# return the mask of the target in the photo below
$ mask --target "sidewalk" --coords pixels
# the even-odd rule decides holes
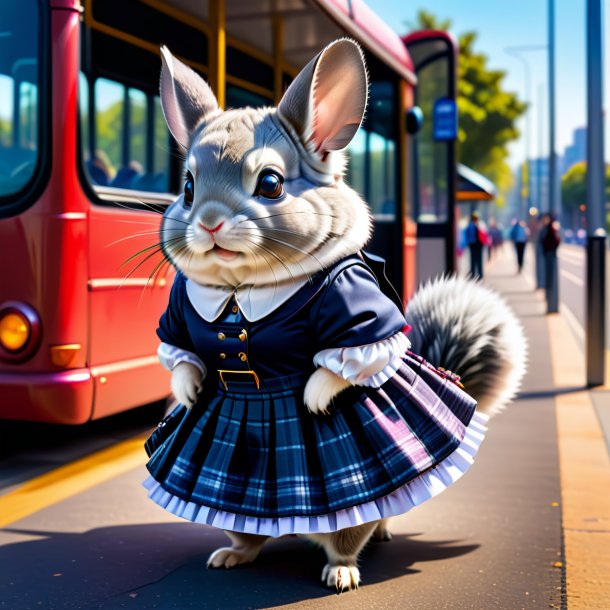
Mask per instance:
[[[529,345],[529,364],[521,392],[509,407],[490,421],[488,434],[472,468],[458,483],[416,509],[391,520],[392,541],[367,545],[360,560],[364,584],[359,591],[336,595],[318,582],[325,559],[321,550],[294,536],[269,542],[253,565],[233,570],[205,570],[206,560],[213,550],[227,543],[224,533],[207,526],[180,521],[148,500],[140,482],[146,477],[144,452],[138,448],[139,466],[103,450],[69,465],[71,477],[57,468],[53,489],[94,469],[98,478],[65,493],[58,500],[23,514],[0,530],[1,608],[52,607],[97,608],[202,608],[227,610],[286,608],[305,610],[463,610],[514,610],[543,608],[601,610],[610,608],[610,464],[606,445],[593,404],[604,392],[584,389],[584,363],[582,352],[562,315],[547,316],[544,301],[526,275],[515,274],[512,249],[508,248],[486,268],[485,282],[503,294],[523,323]],[[39,477],[21,487],[48,495]],[[104,475],[113,457],[117,463],[111,477]],[[0,497],[0,518],[10,496]],[[118,451],[133,439],[112,448]]]
[[[585,362],[583,350],[562,314],[546,315],[543,291],[536,291],[533,277],[526,273],[517,276],[512,249],[508,247],[488,266],[485,282],[500,292],[512,306],[525,328],[529,341],[529,377],[548,366],[549,356],[552,364],[553,388],[544,392],[554,403],[557,426],[557,438],[561,487],[561,503],[563,542],[563,566],[568,609],[610,609],[610,458],[608,449],[610,445],[610,392],[607,388],[590,390],[585,387]],[[526,387],[520,399],[532,394],[526,379]]]

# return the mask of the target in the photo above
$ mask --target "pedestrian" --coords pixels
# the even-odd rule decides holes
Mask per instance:
[[[470,251],[470,273],[473,278],[477,279],[483,277],[483,247],[487,241],[487,237],[483,229],[479,225],[479,216],[477,212],[471,213],[471,219],[465,230],[465,241]]]
[[[520,221],[515,220],[510,232],[510,238],[514,243],[516,252],[518,268],[518,272],[521,273],[523,266],[525,249],[529,234],[529,231],[524,221],[520,220]]]
[[[489,238],[489,242],[488,246],[489,250],[488,254],[488,258],[491,259],[503,242],[503,238],[501,229],[499,228],[495,219],[490,220]]]

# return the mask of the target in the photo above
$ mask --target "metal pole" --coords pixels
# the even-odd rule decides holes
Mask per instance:
[[[587,305],[587,386],[603,385],[605,374],[605,279],[606,233],[604,186],[605,163],[604,165],[603,119],[602,22],[602,11],[601,0],[587,0],[587,289],[586,293]]]
[[[555,150],[555,31],[554,0],[549,0],[548,7],[548,45],[549,87],[549,205],[549,212],[556,217],[558,211],[557,200],[557,158]],[[550,278],[547,274],[546,283],[547,313],[557,313],[559,298],[558,291],[558,269],[556,251],[544,255],[549,259],[545,266],[547,273],[551,274]]]
[[[537,202],[538,214],[536,219],[537,229],[535,236],[535,242],[533,245],[536,255],[536,288],[545,288],[544,253],[539,238],[539,234],[541,230],[541,221],[543,209],[546,207],[543,203],[542,190],[542,173],[543,151],[543,124],[544,116],[543,105],[544,85],[539,82],[538,89],[538,148],[537,171]]]
[[[527,106],[525,117],[525,164],[522,168],[522,175],[520,197],[519,218],[525,220],[531,205],[531,183],[530,174],[531,170],[530,163],[530,110],[531,106],[530,83],[530,72],[529,65],[526,59],[520,55],[518,47],[509,47],[504,49],[506,52],[521,62],[523,66],[525,75],[525,95]]]

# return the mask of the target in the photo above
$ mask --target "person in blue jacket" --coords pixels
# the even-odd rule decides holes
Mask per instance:
[[[524,221],[520,220],[521,221],[515,221],[510,232],[510,239],[514,242],[516,253],[519,274],[522,271],[524,262],[524,253],[529,234],[529,231]]]
[[[473,278],[483,278],[483,247],[485,244],[485,235],[482,229],[479,225],[479,213],[473,212],[469,223],[465,230],[465,240],[470,252],[470,273]]]

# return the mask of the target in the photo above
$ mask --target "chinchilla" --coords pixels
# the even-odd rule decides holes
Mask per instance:
[[[372,232],[372,218],[366,202],[343,180],[347,161],[343,152],[361,125],[367,104],[368,80],[362,50],[349,38],[332,42],[299,73],[276,108],[246,108],[222,110],[209,86],[201,77],[162,48],[161,98],[163,111],[171,133],[185,152],[184,190],[164,214],[161,231],[164,254],[183,275],[196,284],[234,289],[245,284],[264,291],[297,281],[305,281],[345,257],[358,253],[367,244]],[[497,295],[471,281],[447,278],[427,286],[412,300],[406,316],[414,331],[416,350],[430,361],[458,373],[464,371],[467,385],[475,388],[474,396],[490,411],[496,410],[514,394],[523,375],[525,343],[518,321]],[[389,540],[384,520],[325,534],[308,535],[325,547],[329,560],[322,577],[327,584],[345,589],[357,586],[360,578],[356,563],[358,554],[371,535]],[[351,384],[320,366],[305,387],[305,403],[313,413],[324,412],[335,395]],[[208,565],[229,567],[255,559],[265,539],[257,536],[227,531],[234,546],[215,551]],[[202,370],[184,361],[173,370],[172,389],[179,400],[188,405],[194,403],[203,380]]]

